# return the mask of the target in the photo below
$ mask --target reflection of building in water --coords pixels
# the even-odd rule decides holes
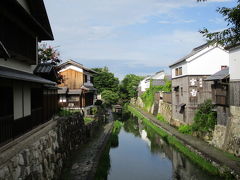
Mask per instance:
[[[148,146],[151,147],[151,141],[149,140],[147,136],[147,132],[145,130],[141,130],[140,132],[141,138],[142,139],[146,142],[147,142]]]
[[[172,175],[172,179],[177,180],[205,180],[212,179],[210,180],[219,179],[219,178],[209,177],[209,174],[208,174],[203,171],[196,165],[189,160],[182,154],[176,150],[162,139],[156,132],[147,127],[144,127],[141,120],[138,120],[139,133],[141,137],[148,145],[151,150],[151,152],[157,154],[162,158],[167,158],[172,161],[172,170],[173,174]]]

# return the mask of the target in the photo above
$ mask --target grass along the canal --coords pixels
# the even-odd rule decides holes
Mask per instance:
[[[146,125],[150,127],[158,134],[168,143],[173,146],[187,157],[193,162],[197,164],[200,167],[210,173],[214,175],[218,175],[223,176],[227,179],[233,179],[231,174],[230,173],[221,173],[218,168],[212,165],[211,162],[208,161],[196,153],[192,151],[178,140],[178,139],[168,134],[167,132],[153,124],[150,120],[143,115],[137,110],[134,108],[130,106],[128,106],[128,110],[134,115],[143,121]]]

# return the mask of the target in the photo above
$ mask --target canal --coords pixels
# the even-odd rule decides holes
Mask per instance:
[[[95,179],[122,180],[153,180],[157,179],[164,180],[176,179],[187,180],[204,180],[213,179],[219,180],[221,177],[216,177],[204,171],[179,152],[173,147],[168,144],[153,130],[147,126],[140,120],[130,115],[125,114],[122,127],[116,137],[114,135],[109,141],[109,143],[101,156]]]

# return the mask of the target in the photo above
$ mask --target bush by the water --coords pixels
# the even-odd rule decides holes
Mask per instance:
[[[211,100],[206,100],[204,103],[200,104],[197,110],[194,118],[194,122],[192,126],[192,130],[203,134],[206,133],[211,132],[213,131],[215,126],[217,122],[217,115],[215,111],[213,111],[214,107]]]
[[[191,134],[192,132],[192,126],[188,125],[183,125],[179,127],[178,130],[180,132],[184,134]]]
[[[158,114],[157,117],[158,120],[164,122],[166,122],[165,118],[160,114]]]
[[[114,121],[113,130],[112,129],[111,140],[111,147],[115,148],[113,147],[118,147],[119,142],[118,141],[118,135],[120,131],[122,126],[123,126],[123,123],[122,122],[117,120],[118,121]]]

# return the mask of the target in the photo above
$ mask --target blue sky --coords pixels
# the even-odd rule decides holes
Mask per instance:
[[[106,66],[121,79],[127,74],[148,75],[164,69],[169,72],[168,65],[179,59],[187,53],[193,48],[205,42],[204,38],[198,32],[201,28],[206,27],[213,31],[220,30],[226,27],[226,23],[221,15],[216,12],[216,8],[224,6],[229,7],[236,5],[236,0],[209,0],[203,3],[197,3],[196,0],[98,0],[44,0],[54,35],[56,41],[49,43],[53,46],[57,47],[61,55],[61,59],[65,60],[72,59],[88,67],[101,67]]]

